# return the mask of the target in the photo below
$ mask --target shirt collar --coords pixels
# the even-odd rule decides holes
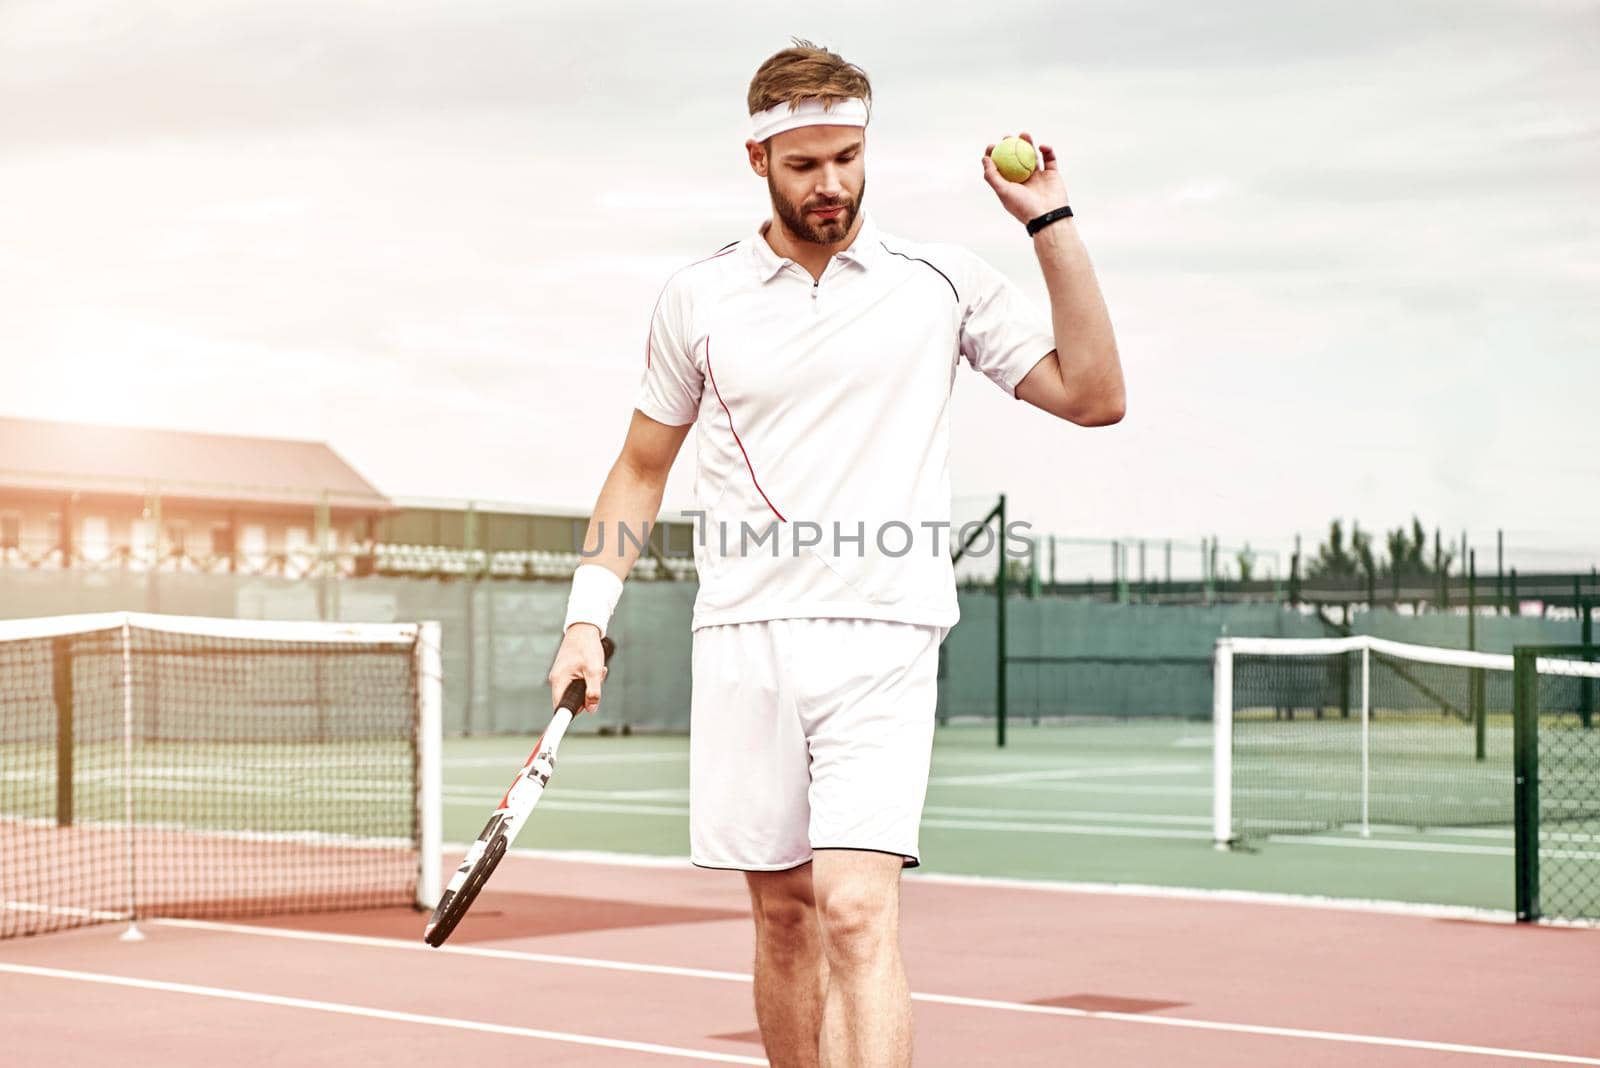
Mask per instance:
[[[855,238],[848,247],[835,254],[836,258],[868,269],[884,254],[881,235],[870,213],[863,209],[860,226]],[[768,219],[760,224],[749,242],[755,268],[761,281],[768,282],[793,261],[777,254],[766,240],[766,231],[770,223]]]

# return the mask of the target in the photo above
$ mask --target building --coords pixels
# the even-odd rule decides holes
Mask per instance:
[[[235,571],[296,576],[313,572],[323,550],[346,564],[341,570],[359,572],[370,554],[378,522],[398,508],[326,444],[282,439],[73,424],[0,417],[0,566]]]
[[[321,574],[491,578],[565,579],[583,559],[578,550],[588,523],[587,510],[478,502],[387,498],[326,444],[293,440],[72,424],[0,417],[0,567],[232,572],[300,577]],[[693,578],[693,526],[685,516],[663,516],[650,530],[634,575],[647,578]]]

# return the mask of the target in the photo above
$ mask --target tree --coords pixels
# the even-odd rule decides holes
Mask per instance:
[[[1372,549],[1372,541],[1370,535],[1360,529],[1358,524],[1352,523],[1352,551],[1359,568],[1359,573],[1369,576],[1377,574],[1377,562]]]
[[[1314,578],[1346,576],[1352,570],[1350,558],[1345,548],[1342,522],[1336,519],[1331,522],[1327,540],[1317,548],[1316,556],[1308,561],[1306,567],[1306,576]]]
[[[1353,525],[1352,546],[1346,546],[1343,524],[1341,520],[1336,519],[1331,521],[1327,540],[1318,547],[1316,556],[1307,563],[1306,574],[1308,578],[1337,578],[1361,575],[1361,557],[1359,551],[1351,551],[1365,543],[1366,536],[1357,525]]]
[[[1427,534],[1419,518],[1414,516],[1409,528],[1401,526],[1387,532],[1384,538],[1385,557],[1375,554],[1372,537],[1352,521],[1348,548],[1346,544],[1342,520],[1331,521],[1327,541],[1318,548],[1316,557],[1308,562],[1305,573],[1308,578],[1320,578],[1377,575],[1424,578],[1447,573],[1454,560],[1454,553],[1438,548],[1433,559],[1429,559]]]
[[[1235,559],[1239,573],[1239,582],[1250,582],[1253,577],[1254,566],[1257,560],[1257,555],[1251,548],[1247,541],[1245,546],[1235,554]]]

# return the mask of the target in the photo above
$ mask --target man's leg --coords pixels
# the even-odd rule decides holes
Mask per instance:
[[[817,1068],[819,1036],[828,971],[818,924],[812,884],[812,867],[810,863],[783,872],[746,872],[755,921],[755,998],[758,1023],[772,1068]]]
[[[830,849],[815,852],[811,874],[829,976],[821,1031],[821,1068],[908,1068],[911,1064],[911,1002],[899,948],[898,919],[902,857],[858,850]]]

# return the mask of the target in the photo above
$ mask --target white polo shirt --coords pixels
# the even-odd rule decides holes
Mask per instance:
[[[867,618],[949,627],[959,618],[950,553],[949,398],[962,359],[1009,393],[1055,347],[1048,319],[1008,279],[967,250],[952,245],[915,243],[880,232],[866,213],[854,242],[830,260],[820,280],[773,251],[761,230],[670,277],[653,314],[637,410],[674,427],[696,422],[696,562],[700,581],[692,627],[795,617]]]

